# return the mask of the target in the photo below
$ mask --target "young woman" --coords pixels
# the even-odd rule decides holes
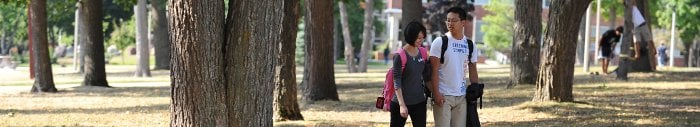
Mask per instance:
[[[406,45],[397,51],[393,58],[393,70],[395,94],[390,107],[391,117],[390,125],[393,127],[403,127],[405,124],[408,117],[410,116],[413,122],[413,127],[422,127],[426,126],[426,112],[427,98],[424,93],[425,91],[424,83],[429,83],[425,80],[429,79],[430,68],[427,56],[427,50],[421,46],[426,34],[425,27],[418,22],[409,22],[404,29],[404,34]],[[401,53],[405,54],[405,61],[402,62]]]

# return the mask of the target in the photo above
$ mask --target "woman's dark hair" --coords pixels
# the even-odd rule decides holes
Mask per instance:
[[[418,39],[419,34],[421,31],[424,35],[425,36],[427,35],[426,30],[426,28],[420,23],[416,21],[411,21],[413,22],[408,23],[403,30],[405,42],[406,43],[410,44],[408,45],[416,46],[414,42]]]

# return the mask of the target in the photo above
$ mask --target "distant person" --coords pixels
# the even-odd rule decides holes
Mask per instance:
[[[405,124],[408,117],[410,116],[414,127],[425,127],[427,118],[427,95],[424,94],[426,88],[423,84],[428,82],[430,79],[430,65],[428,61],[428,56],[427,49],[420,46],[424,39],[426,31],[425,27],[418,22],[409,22],[404,29],[404,34],[406,45],[399,49],[393,57],[393,70],[395,95],[392,99],[390,110],[391,114],[390,125],[392,127],[403,127]]]
[[[390,51],[389,47],[386,47],[384,50],[383,54],[385,63],[385,65],[388,65],[389,57],[388,59]]]
[[[657,52],[658,50],[657,54],[659,67],[662,67],[667,66],[667,62],[669,59],[669,55],[666,53],[667,49],[667,48],[664,43],[660,43],[662,44],[658,47]]]
[[[609,62],[613,59],[615,54],[613,52],[615,47],[617,43],[620,39],[620,37],[623,31],[623,28],[624,27],[620,26],[613,30],[612,29],[605,32],[602,37],[599,41],[598,43],[599,47],[596,51],[600,52],[600,56],[598,56],[601,63],[603,73],[608,74],[608,70]],[[598,74],[597,71],[596,74]]]

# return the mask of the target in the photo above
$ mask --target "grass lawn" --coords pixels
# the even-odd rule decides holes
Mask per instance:
[[[551,102],[537,103],[530,102],[535,88],[534,85],[520,85],[510,89],[504,89],[509,75],[509,65],[494,66],[480,65],[481,82],[487,83],[483,107],[479,112],[483,126],[700,126],[700,73],[700,69],[677,68],[651,73],[632,73],[629,81],[618,81],[612,76],[592,76],[582,72],[580,66],[576,70],[573,90],[576,103],[555,103]],[[27,79],[28,74],[26,68],[21,67],[14,71],[0,70],[0,126],[169,126],[170,82],[168,70],[153,71],[154,78],[133,78],[133,71],[136,67],[132,65],[107,65],[108,80],[114,88],[87,87],[77,86],[82,80],[82,76],[74,72],[71,67],[54,66],[54,76],[59,92],[55,94],[30,94],[31,80]],[[301,103],[302,112],[306,121],[276,121],[274,126],[389,126],[389,113],[374,108],[375,98],[381,93],[382,85],[387,67],[382,64],[371,64],[367,73],[346,73],[344,65],[335,65],[336,80],[340,101],[321,101],[313,103]],[[428,126],[433,126],[432,112],[428,110]],[[302,67],[297,67],[297,82],[301,81]],[[591,71],[599,71],[599,67],[593,67]]]

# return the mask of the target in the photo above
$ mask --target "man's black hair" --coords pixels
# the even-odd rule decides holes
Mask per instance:
[[[449,8],[445,14],[454,13],[458,14],[461,21],[462,20],[467,20],[467,14],[465,10],[459,7],[451,7],[453,8]]]
[[[418,37],[420,32],[421,32],[425,35],[423,36],[427,36],[426,29],[421,23],[416,21],[412,21],[406,25],[403,31],[404,35],[405,42],[411,45],[419,47],[413,43],[416,41]]]
[[[623,33],[624,31],[622,30],[624,30],[623,26],[618,26],[615,30],[619,32],[619,33]]]

